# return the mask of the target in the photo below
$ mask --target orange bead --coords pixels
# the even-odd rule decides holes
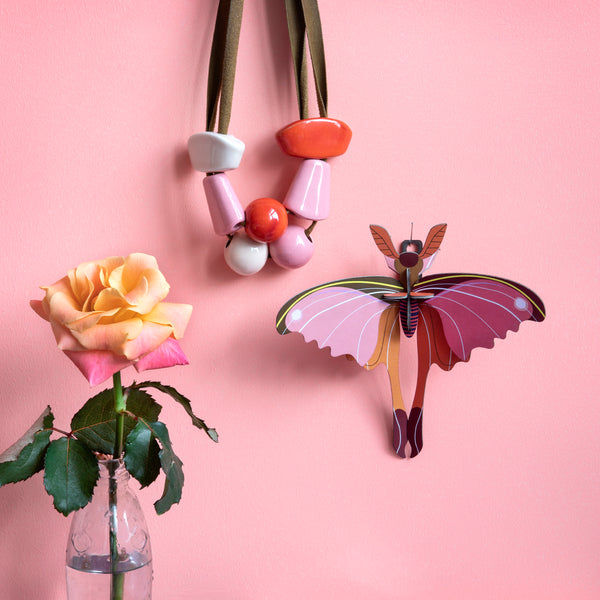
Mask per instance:
[[[283,152],[292,156],[308,159],[323,159],[341,155],[345,153],[352,137],[351,129],[342,121],[329,118],[313,118],[296,121],[281,129],[276,135],[277,140]]]
[[[272,242],[280,238],[285,231],[288,225],[288,218],[286,208],[278,201],[271,198],[260,198],[253,201],[247,206],[245,211],[246,221],[245,229],[248,236],[257,241],[264,242]]]

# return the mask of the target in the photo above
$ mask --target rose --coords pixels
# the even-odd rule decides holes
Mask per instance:
[[[189,320],[192,309],[191,305],[163,302],[170,287],[159,269],[155,257],[137,252],[126,257],[113,257],[81,264],[51,286],[40,288],[46,291],[44,299],[30,301],[32,308],[42,317],[50,322],[58,346],[79,369],[93,386],[132,364],[138,371],[189,363],[176,340],[182,336]]]

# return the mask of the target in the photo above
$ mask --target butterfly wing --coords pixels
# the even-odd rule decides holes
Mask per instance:
[[[505,339],[508,330],[516,331],[524,320],[543,321],[545,317],[545,309],[541,300],[533,291],[518,283],[502,278],[476,274],[443,274],[424,277],[413,287],[420,292],[434,294],[434,297],[425,301],[425,305],[434,310],[439,315],[445,339],[449,347],[460,361],[469,361],[471,351],[476,347],[493,348],[495,338]]]
[[[426,303],[422,303],[419,308],[420,317],[417,332],[417,340],[419,367],[423,369],[426,374],[432,364],[437,364],[441,369],[449,371],[458,362],[463,361],[457,353],[452,350],[447,340],[440,314]],[[424,382],[423,384],[423,394],[424,392]]]
[[[379,250],[386,256],[394,260],[398,258],[399,256],[398,250],[394,246],[391,237],[385,228],[377,225],[370,225],[370,230],[374,240]]]
[[[434,255],[439,249],[447,229],[447,224],[439,224],[431,228],[421,251],[419,254],[420,258],[425,259]]]
[[[398,250],[394,246],[391,237],[385,228],[377,225],[370,225],[370,230],[374,240],[379,250],[384,254],[387,266],[394,272],[396,272],[395,263],[399,256]]]
[[[381,317],[385,315],[384,321],[391,324],[397,315],[397,308],[384,300],[384,294],[397,293],[403,290],[395,279],[386,277],[360,277],[338,280],[313,287],[292,297],[278,312],[276,325],[279,333],[300,332],[307,341],[317,341],[319,348],[330,347],[332,356],[349,354],[362,366],[371,368],[385,361],[385,345],[390,340],[392,326],[380,328]],[[389,309],[395,309],[395,313],[391,314]],[[397,326],[394,335],[398,335]]]

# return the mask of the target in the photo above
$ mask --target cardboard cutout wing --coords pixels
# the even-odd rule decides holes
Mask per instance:
[[[390,305],[382,299],[385,294],[398,292],[400,288],[392,277],[360,277],[339,280],[314,287],[299,294],[291,299],[280,309],[277,319],[277,329],[280,334],[295,332],[301,333],[307,342],[316,341],[319,348],[330,347],[332,356],[351,355],[361,366],[365,366],[371,357],[377,344],[380,318]]]

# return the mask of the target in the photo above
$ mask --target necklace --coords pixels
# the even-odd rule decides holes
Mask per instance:
[[[192,135],[188,141],[188,149],[193,168],[206,174],[203,184],[213,228],[216,234],[227,237],[224,253],[226,264],[239,275],[252,275],[261,270],[269,258],[281,267],[291,269],[303,266],[311,259],[314,249],[311,235],[318,221],[328,218],[330,199],[330,166],[326,159],[344,154],[353,135],[345,122],[327,117],[327,81],[322,32],[317,0],[285,0],[286,13],[300,118],[276,132],[276,139],[283,153],[303,160],[282,202],[273,198],[258,198],[249,203],[244,210],[225,172],[238,168],[245,149],[245,143],[228,133],[244,0],[220,0],[214,30],[208,73],[206,131]],[[306,39],[308,44],[320,117],[309,118],[308,100]],[[311,223],[306,228],[288,220],[290,214]]]

